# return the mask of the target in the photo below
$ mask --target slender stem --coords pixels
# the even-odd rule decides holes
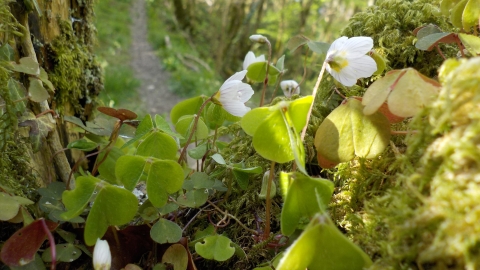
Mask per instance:
[[[271,104],[272,102],[275,97],[278,87],[282,77],[283,77],[284,73],[283,70],[279,75],[277,79],[277,81],[273,92],[270,102]]]
[[[302,84],[305,80],[307,75],[307,60],[309,49],[308,45],[307,48],[307,50],[305,54],[304,63],[304,70],[303,74],[302,79],[299,83],[297,87]]]
[[[302,131],[301,138],[302,142],[304,140],[306,133],[309,121],[311,116],[312,110],[314,105],[317,92],[318,89],[324,73],[326,66],[326,64],[328,63],[324,62],[318,77],[312,93],[313,99],[311,105],[307,114],[306,122],[305,126]]]
[[[275,174],[275,162],[273,161],[272,160],[270,170],[267,187],[266,201],[266,205],[265,224],[265,228],[263,236],[264,240],[268,238],[270,234],[270,216],[271,200],[270,196],[272,183],[274,174]]]
[[[52,262],[51,266],[51,270],[55,270],[56,268],[56,248],[53,236],[50,231],[45,221],[46,220],[42,218],[41,221],[42,227],[44,231],[47,235],[49,242],[49,243],[51,250],[50,249]]]
[[[255,235],[258,235],[258,232],[245,226],[239,219],[232,215],[222,210],[212,202],[209,200],[206,201],[218,211],[223,214],[228,216],[229,217],[233,219],[243,228],[249,232],[250,232]]]
[[[215,94],[211,96],[211,97],[204,101],[204,102],[199,109],[199,110],[196,115],[194,121],[189,137],[185,144],[179,157],[178,162],[179,163],[183,160],[186,153],[187,148],[191,141],[193,137],[193,136],[196,132],[197,125],[202,112],[207,103],[210,102]]]
[[[434,46],[436,47],[437,51],[441,56],[445,61],[446,59],[446,58],[444,54],[442,52],[439,46],[438,45]]]
[[[262,92],[260,103],[259,107],[263,106],[265,97],[266,90],[268,83],[268,79],[269,71],[271,60],[272,49],[271,44],[267,38],[266,42],[268,46],[268,58],[266,70],[266,73],[263,87]]]

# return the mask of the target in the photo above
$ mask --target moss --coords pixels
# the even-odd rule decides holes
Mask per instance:
[[[56,88],[55,101],[57,110],[63,112],[66,104],[74,104],[74,113],[83,117],[85,106],[92,103],[97,95],[103,88],[102,73],[100,67],[95,58],[88,45],[83,43],[75,34],[70,23],[66,21],[60,22],[61,31],[61,35],[55,38],[55,40],[50,44],[49,48],[54,56],[54,67],[49,76],[50,80]]]
[[[389,69],[400,69],[408,67],[412,67],[424,74],[430,77],[436,76],[436,68],[441,65],[443,58],[435,51],[428,52],[418,50],[413,46],[416,41],[416,37],[412,33],[415,28],[429,24],[434,24],[440,27],[444,31],[452,31],[453,27],[448,22],[448,18],[440,16],[439,4],[441,0],[384,0],[382,1],[377,1],[376,5],[370,7],[364,12],[359,12],[352,17],[347,27],[342,31],[342,35],[350,36],[368,36],[374,38],[374,46],[380,54],[384,55],[389,61]],[[451,57],[455,56],[458,48],[448,45],[442,45],[440,46],[447,57]]]

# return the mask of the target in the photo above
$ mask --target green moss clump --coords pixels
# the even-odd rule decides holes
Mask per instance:
[[[434,24],[440,27],[444,31],[451,31],[454,29],[446,17],[440,16],[439,4],[441,0],[381,0],[364,12],[357,13],[351,18],[347,27],[342,31],[342,35],[349,36],[368,36],[373,38],[374,42],[374,48],[388,59],[389,63],[389,69],[400,69],[408,67],[412,67],[430,77],[435,77],[437,67],[441,65],[443,59],[435,50],[428,52],[416,49],[414,45],[416,38],[412,33],[415,28],[429,24]],[[448,57],[454,57],[459,49],[450,45],[441,45],[443,53]]]
[[[71,23],[63,20],[60,24],[61,30],[61,35],[56,38],[49,47],[53,53],[55,59],[52,59],[55,64],[53,69],[49,75],[50,80],[56,88],[55,100],[57,109],[62,112],[64,109],[65,104],[73,104],[75,114],[82,116],[84,115],[84,109],[87,104],[91,104],[99,93],[103,88],[102,72],[100,67],[96,60],[94,55],[87,44],[83,44],[81,40],[75,35]]]

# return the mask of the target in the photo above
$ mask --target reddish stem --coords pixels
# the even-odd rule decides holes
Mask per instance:
[[[51,250],[50,249],[52,261],[51,267],[51,270],[55,270],[56,268],[56,248],[53,236],[50,231],[46,224],[45,219],[42,218],[41,221],[42,227],[44,231],[47,235],[49,242]]]

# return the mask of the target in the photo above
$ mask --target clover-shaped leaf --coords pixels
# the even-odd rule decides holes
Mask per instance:
[[[312,96],[308,96],[292,101],[283,101],[271,107],[264,107],[253,109],[244,116],[241,121],[241,126],[247,134],[253,136],[253,145],[256,151],[264,158],[280,163],[284,163],[295,159],[299,168],[304,168],[304,149],[298,134],[302,130],[306,123],[306,116],[312,100]]]
[[[74,245],[71,243],[66,243],[62,244],[59,244],[55,245],[56,255],[56,260],[60,262],[71,262],[77,259],[82,255],[82,251]],[[51,254],[51,248],[49,247],[43,252],[42,257],[43,261],[47,262],[51,262],[52,261]]]
[[[436,81],[429,78],[423,75],[414,69],[408,68],[401,70],[394,70],[389,72],[382,78],[374,82],[367,90],[363,97],[362,103],[365,107],[363,110],[364,114],[371,115],[377,111],[386,101],[389,109],[394,115],[401,117],[410,117],[415,115],[434,100],[438,94],[440,89],[440,84]]]
[[[168,159],[175,160],[178,149],[176,141],[169,135],[166,134],[159,131],[155,131],[150,134],[138,145],[136,154],[141,156],[150,157],[154,157],[160,159]]]
[[[30,84],[28,89],[30,101],[31,100],[35,102],[41,102],[46,100],[50,97],[46,89],[44,88],[42,83],[40,79],[33,77],[29,77]]]
[[[293,233],[299,224],[299,221],[303,218],[311,218],[316,214],[325,212],[334,190],[333,182],[325,179],[317,178],[312,178],[297,172],[281,176],[281,178],[288,177],[291,184],[288,186],[284,205],[282,209],[281,218],[281,226],[282,234],[289,235]]]
[[[151,131],[153,130],[154,126],[152,119],[150,115],[151,114],[147,114],[142,120],[139,124],[135,132],[135,136],[127,142],[121,147],[122,149],[127,147],[141,139]]]
[[[176,131],[180,133],[183,137],[188,138],[194,123],[194,115],[185,115],[180,118],[177,122],[175,126]],[[201,140],[207,138],[209,134],[208,128],[202,119],[200,117],[197,124],[195,133],[193,138],[199,140]],[[183,139],[185,140],[181,140],[182,144],[187,140]]]
[[[12,63],[13,67],[13,70],[19,72],[24,73],[30,75],[39,76],[40,74],[39,63],[31,57],[24,57],[20,59],[19,60],[19,64],[18,64],[14,62]]]
[[[162,263],[167,263],[173,265],[173,269],[176,270],[186,270],[188,266],[188,255],[187,251],[183,245],[179,244],[173,244],[167,249],[162,257]]]
[[[154,224],[150,232],[151,238],[156,242],[161,244],[168,243],[175,243],[179,241],[182,236],[182,229],[175,223],[166,219],[161,218]]]
[[[207,259],[219,261],[226,261],[234,255],[235,251],[235,247],[232,247],[232,243],[230,239],[222,235],[214,235],[210,236],[204,237],[202,242],[197,242],[195,245],[195,249],[198,254],[204,258]]]
[[[16,216],[19,210],[21,205],[26,205],[33,204],[34,202],[28,199],[22,197],[16,196],[11,196],[5,193],[1,192],[0,193],[0,209],[2,209],[0,212],[0,220],[4,220],[3,221],[11,219]]]
[[[250,80],[254,82],[264,82],[266,76],[267,62],[257,62],[250,64],[247,69],[247,72],[246,77]],[[269,77],[268,84],[273,85],[276,81],[277,78],[280,73],[280,71],[272,64],[270,64],[269,71]]]
[[[359,270],[368,268],[372,263],[371,259],[357,246],[350,241],[347,237],[342,234],[328,216],[324,215],[316,215],[302,233],[295,241],[285,252],[278,265],[275,269],[280,270],[300,269],[319,270],[328,270],[332,269],[341,270]]]
[[[462,43],[469,52],[473,55],[480,55],[480,38],[476,36],[461,33],[458,35]]]
[[[196,190],[191,190],[187,191],[184,195],[179,195],[177,199],[177,203],[181,205],[186,206],[192,208],[197,208],[203,205],[207,201],[208,197],[208,192],[204,189],[194,189]]]
[[[199,96],[184,100],[176,104],[172,109],[170,113],[170,117],[172,124],[176,124],[181,117],[187,115],[194,115],[198,112],[200,108],[203,103],[207,98],[206,96]]]
[[[155,121],[154,123],[156,128],[173,137],[183,139],[183,136],[175,132],[171,129],[170,125],[163,117],[159,115],[155,115]]]
[[[115,167],[115,173],[116,177],[124,186],[127,190],[132,191],[140,180],[146,170],[147,163],[147,159],[145,157],[139,156],[125,155],[118,158]]]
[[[177,162],[169,160],[155,160],[151,164],[147,179],[147,192],[149,199],[155,207],[162,207],[167,203],[169,194],[174,193],[178,191],[182,188],[184,177],[183,169]]]
[[[379,112],[370,115],[366,115],[362,112],[363,108],[360,101],[351,97],[345,101],[338,107],[328,115],[319,127],[316,133],[314,143],[316,147],[319,161],[321,166],[325,168],[329,168],[328,164],[320,162],[324,159],[328,161],[334,165],[342,162],[346,162],[352,160],[356,156],[372,159],[381,153],[387,147],[390,137],[390,124],[387,118]]]

